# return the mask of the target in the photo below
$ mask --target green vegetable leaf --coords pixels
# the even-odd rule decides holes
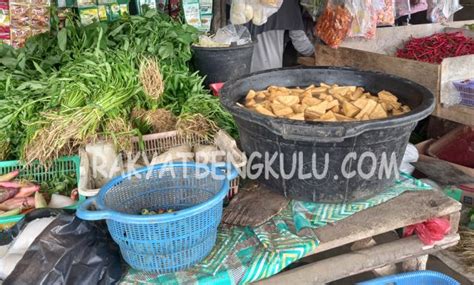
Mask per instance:
[[[173,45],[170,43],[166,43],[159,48],[158,53],[161,59],[165,59],[170,57],[172,56],[174,52],[173,49]]]
[[[46,74],[44,70],[34,61],[33,62],[34,66],[37,71],[43,75],[47,76],[46,75]]]
[[[59,31],[57,35],[59,49],[62,51],[64,51],[66,50],[67,38],[67,29],[63,29]]]
[[[16,64],[17,64],[17,60],[16,58],[8,57],[4,57],[0,58],[0,63],[9,68],[15,68]]]

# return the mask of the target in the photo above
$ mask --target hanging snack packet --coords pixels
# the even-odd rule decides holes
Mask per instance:
[[[395,0],[373,0],[372,4],[377,16],[377,25],[380,26],[390,26],[395,24]]]
[[[328,2],[325,10],[319,18],[316,25],[316,30],[315,35],[319,37],[322,41],[331,47],[336,48],[340,45],[347,35],[351,26],[352,17],[350,11],[342,4],[335,4]]]
[[[361,37],[365,38],[370,39],[374,38],[376,32],[377,22],[377,16],[372,6],[372,0],[350,0],[348,3],[348,7],[352,15],[352,21],[348,36],[351,37]]]

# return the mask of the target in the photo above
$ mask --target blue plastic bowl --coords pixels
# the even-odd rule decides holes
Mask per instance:
[[[423,271],[418,271],[399,274],[387,276],[363,282],[356,284],[363,285],[459,285],[460,283],[448,276],[441,273],[427,270]]]

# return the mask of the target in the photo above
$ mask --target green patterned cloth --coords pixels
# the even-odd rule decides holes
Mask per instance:
[[[130,269],[121,281],[121,284],[246,284],[275,275],[292,263],[314,252],[320,242],[315,235],[305,236],[296,234],[303,228],[318,228],[345,218],[357,212],[377,205],[395,197],[406,191],[430,190],[430,186],[407,175],[402,174],[401,179],[383,193],[365,201],[340,204],[330,204],[293,201],[279,214],[266,223],[256,228],[220,226],[218,234],[217,242],[210,255],[203,261],[189,270],[170,274],[152,274]]]

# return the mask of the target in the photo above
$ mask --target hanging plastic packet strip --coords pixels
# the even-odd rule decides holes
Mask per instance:
[[[377,15],[377,25],[379,26],[383,26],[394,25],[395,21],[395,0],[373,0],[372,4],[375,11]]]
[[[331,47],[336,48],[340,45],[347,35],[351,26],[352,17],[350,12],[343,3],[335,3],[336,1],[329,0],[325,10],[318,19],[316,26],[316,30],[315,34],[325,43]]]
[[[376,30],[377,26],[377,16],[373,8],[372,4],[372,0],[350,0],[348,7],[352,15],[352,21],[348,36],[351,37],[361,37],[371,39],[375,37]]]

